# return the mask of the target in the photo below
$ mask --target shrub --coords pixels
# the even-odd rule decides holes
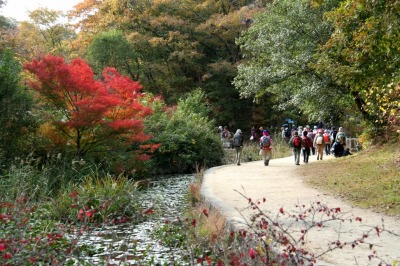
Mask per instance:
[[[51,220],[41,219],[41,210],[31,203],[27,197],[21,196],[15,203],[9,202],[4,202],[0,203],[0,255],[3,265],[51,265],[62,264],[71,254],[75,248],[74,241],[66,237],[68,231],[66,227]]]
[[[168,173],[183,173],[194,172],[196,165],[205,165],[208,167],[216,166],[221,164],[223,153],[219,138],[213,131],[213,123],[206,118],[207,109],[204,103],[205,99],[203,93],[197,91],[189,95],[186,99],[180,100],[176,108],[167,108],[163,101],[157,100],[152,103],[152,109],[155,110],[154,114],[148,117],[145,122],[146,127],[145,132],[149,134],[154,134],[152,142],[161,144],[160,148],[154,152],[149,166],[153,174]]]
[[[83,183],[72,185],[46,204],[46,208],[50,219],[60,220],[64,222],[73,223],[77,223],[88,222],[98,224],[114,224],[122,223],[135,218],[139,219],[141,215],[137,183],[121,175],[115,179],[108,174],[106,177],[101,178],[97,176],[88,176]]]

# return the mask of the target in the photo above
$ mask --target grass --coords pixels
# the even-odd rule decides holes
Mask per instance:
[[[298,173],[303,176],[306,183],[330,194],[337,197],[340,197],[358,207],[370,209],[384,214],[400,216],[400,153],[399,144],[395,144],[373,147],[362,151],[351,156],[336,158],[331,160],[321,161],[317,164],[310,164],[298,169]]]

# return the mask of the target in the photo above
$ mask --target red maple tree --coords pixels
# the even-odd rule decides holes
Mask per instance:
[[[142,144],[152,136],[144,134],[143,119],[152,113],[151,109],[141,103],[142,96],[141,87],[139,83],[119,74],[117,70],[110,68],[105,69],[101,79],[96,79],[90,66],[82,59],[75,59],[68,63],[62,58],[51,55],[48,55],[40,59],[35,59],[31,62],[25,64],[24,68],[33,74],[28,84],[43,96],[47,104],[52,107],[52,112],[48,113],[50,120],[54,126],[68,138],[70,144],[75,146],[75,155],[81,157],[92,152],[106,151],[111,152],[126,150],[134,151],[135,156],[129,159],[148,159],[148,152],[156,149],[158,145],[146,145]]]

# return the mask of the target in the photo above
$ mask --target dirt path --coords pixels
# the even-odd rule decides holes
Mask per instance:
[[[340,207],[341,213],[348,217],[352,215],[363,218],[361,222],[354,221],[350,223],[347,219],[345,223],[334,222],[322,228],[315,227],[306,238],[306,248],[315,254],[319,254],[328,247],[328,243],[336,240],[345,241],[352,241],[359,238],[366,232],[372,229],[373,233],[364,241],[368,244],[356,246],[354,249],[349,246],[328,253],[321,257],[317,265],[377,265],[383,261],[383,265],[392,264],[400,260],[400,219],[386,216],[367,210],[355,208],[344,202],[329,195],[323,194],[312,188],[308,187],[296,173],[296,169],[303,166],[295,166],[293,156],[288,158],[276,159],[271,160],[269,166],[264,166],[262,161],[244,163],[240,166],[232,164],[213,168],[206,171],[201,190],[202,194],[209,203],[220,210],[230,223],[236,228],[245,227],[246,222],[254,211],[249,211],[247,198],[251,198],[255,201],[265,197],[268,201],[260,208],[266,212],[270,212],[276,215],[281,207],[287,211],[295,210],[295,204],[303,204],[307,206],[318,201],[322,202],[332,208]],[[398,236],[385,232],[381,232],[379,238],[373,228],[377,226],[382,227],[382,218],[384,227],[388,231],[394,232]],[[311,156],[310,164],[318,163],[315,156]],[[369,260],[368,256],[376,251],[375,258]],[[333,158],[328,155],[324,160]],[[246,198],[239,194],[244,194]]]

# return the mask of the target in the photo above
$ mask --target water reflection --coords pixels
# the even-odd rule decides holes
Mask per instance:
[[[83,236],[80,240],[82,244],[86,244],[91,249],[97,251],[92,255],[89,254],[81,258],[84,262],[97,265],[102,264],[106,261],[108,265],[143,265],[144,261],[148,265],[175,265],[173,264],[186,265],[182,262],[177,263],[184,251],[177,249],[172,249],[162,246],[157,239],[151,238],[151,233],[157,224],[166,220],[174,220],[181,215],[181,213],[186,204],[185,198],[188,191],[188,185],[194,180],[194,175],[181,175],[177,176],[161,177],[156,180],[151,181],[151,186],[140,194],[143,210],[152,207],[157,209],[157,214],[147,221],[134,225],[124,225],[106,226],[93,232],[89,235]]]

